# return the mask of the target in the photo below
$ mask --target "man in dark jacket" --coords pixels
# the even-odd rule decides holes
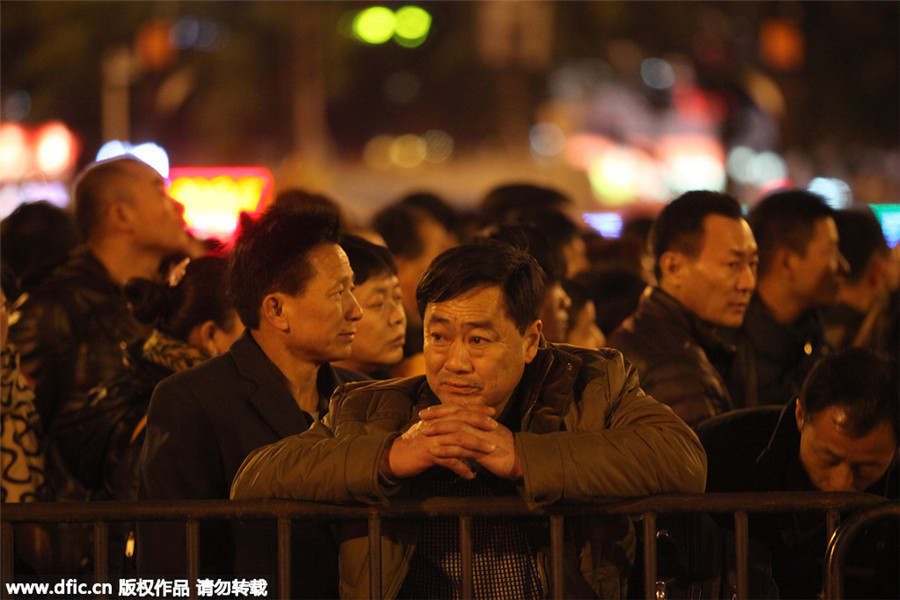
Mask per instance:
[[[816,360],[831,350],[825,341],[820,309],[835,302],[848,266],[839,249],[839,235],[833,216],[834,212],[820,196],[804,190],[786,190],[773,193],[761,200],[749,214],[748,220],[759,248],[759,282],[740,331],[735,362],[726,383],[737,408],[765,405],[784,405],[796,397],[803,382]]]
[[[388,502],[388,497],[479,496],[520,496],[530,503],[547,504],[563,499],[703,491],[706,461],[695,435],[670,409],[642,393],[634,369],[615,351],[549,345],[542,341],[539,311],[543,296],[543,279],[535,260],[517,248],[494,240],[480,240],[446,251],[434,260],[417,287],[417,304],[425,326],[426,375],[374,383],[346,384],[333,395],[329,415],[306,432],[257,450],[248,457],[235,479],[232,492],[234,498],[286,497],[327,502]],[[457,520],[431,519],[424,523],[411,523],[383,535],[383,598],[449,598],[460,588],[460,554]],[[545,598],[546,549],[541,539],[510,519],[478,519],[473,525],[475,598]],[[567,593],[574,597],[621,597],[627,567],[629,523],[605,520],[605,527],[594,521],[566,532],[579,554],[570,553],[565,562]],[[342,596],[356,598],[368,594],[368,539],[346,531],[340,548]]]
[[[75,220],[85,248],[56,270],[23,305],[21,318],[10,331],[11,339],[22,353],[22,369],[35,380],[36,404],[45,428],[52,428],[53,417],[60,408],[83,401],[91,388],[115,375],[124,368],[125,348],[144,333],[127,309],[122,292],[123,285],[133,277],[155,278],[162,261],[167,255],[190,252],[192,240],[184,229],[183,208],[167,195],[163,179],[153,168],[135,158],[123,157],[91,164],[77,179],[74,190]]]
[[[340,230],[337,216],[324,212],[301,211],[276,206],[269,209],[257,223],[245,223],[229,259],[228,284],[234,305],[247,330],[225,354],[160,382],[150,401],[145,441],[140,458],[139,498],[145,499],[227,499],[233,476],[246,456],[255,448],[301,432],[326,413],[331,392],[343,382],[366,378],[359,373],[333,368],[328,361],[348,358],[361,310],[352,293],[353,273],[339,242]],[[230,582],[235,575],[250,579],[269,578],[269,593],[274,595],[276,534],[261,523],[230,529],[225,524],[213,523],[202,529],[201,574]],[[324,598],[337,596],[337,549],[326,526],[295,524],[291,597]],[[184,578],[186,565],[183,525],[153,523],[138,530],[138,570],[141,576]]]
[[[721,336],[719,329],[740,327],[756,282],[757,247],[747,222],[743,219],[739,203],[729,195],[708,191],[692,191],[684,194],[665,207],[652,226],[650,240],[657,285],[647,288],[636,310],[609,338],[609,344],[618,349],[637,366],[643,388],[656,399],[670,405],[691,427],[707,418],[735,408],[723,380],[733,358],[734,350]]]
[[[806,379],[800,396],[784,408],[762,407],[740,410],[705,421],[696,430],[709,456],[708,492],[775,491],[810,491],[865,492],[898,499],[898,407],[897,364],[867,348],[851,348],[831,354],[820,360]],[[751,536],[768,547],[772,554],[773,573],[782,598],[816,598],[822,583],[822,563],[827,542],[823,515],[811,513],[781,514],[753,514],[750,526]],[[872,548],[851,551],[850,556],[879,575],[853,583],[865,598],[896,598],[898,592],[896,564],[897,552],[897,526],[892,525],[893,534],[878,538],[889,547],[876,553]],[[869,537],[879,535],[876,529]]]

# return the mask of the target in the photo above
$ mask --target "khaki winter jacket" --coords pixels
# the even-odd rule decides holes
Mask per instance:
[[[516,393],[522,408],[521,432],[514,434],[525,474],[518,490],[526,502],[542,505],[560,500],[599,497],[629,497],[668,492],[703,493],[705,484],[707,458],[695,434],[667,407],[642,393],[635,369],[614,349],[595,350],[548,344],[527,367]],[[290,498],[333,503],[387,503],[393,495],[402,496],[404,483],[389,487],[379,476],[380,458],[393,439],[415,423],[419,410],[438,402],[423,377],[345,384],[334,393],[328,415],[306,432],[258,449],[247,457],[233,482],[232,499]],[[633,529],[619,521],[605,519],[583,524],[566,535],[580,544],[570,566],[580,571],[593,592],[602,597],[621,597],[633,549]],[[415,545],[416,527],[383,528],[383,591],[386,598],[394,598],[402,584]],[[346,598],[368,596],[368,542],[362,533],[341,540],[341,595]]]

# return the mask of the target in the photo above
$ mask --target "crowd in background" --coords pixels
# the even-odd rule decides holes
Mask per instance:
[[[270,210],[335,219],[342,254],[316,259],[350,275],[342,322],[352,323],[350,356],[310,347],[311,395],[293,394],[307,418],[285,426],[291,436],[325,416],[331,392],[343,382],[424,375],[422,307],[416,305],[416,286],[431,262],[448,249],[486,237],[530,253],[543,271],[542,344],[617,349],[636,367],[643,391],[668,406],[699,435],[709,457],[708,491],[784,490],[867,491],[897,499],[897,365],[900,327],[900,250],[888,248],[875,215],[865,205],[834,211],[819,196],[803,190],[777,190],[747,213],[729,195],[695,190],[675,199],[655,218],[626,222],[620,238],[609,239],[584,226],[574,201],[559,191],[523,182],[510,182],[488,192],[473,211],[462,211],[431,192],[417,192],[388,203],[366,223],[351,223],[341,200],[293,188],[276,194]],[[227,352],[240,352],[255,324],[239,287],[255,285],[229,276],[230,240],[198,240],[185,230],[178,205],[167,196],[160,176],[141,162],[92,165],[78,180],[71,212],[40,202],[22,205],[2,223],[3,359],[2,366],[3,502],[228,497],[229,481],[200,485],[201,475],[170,475],[175,454],[154,461],[154,418],[183,373]],[[51,535],[36,526],[16,536],[17,573],[91,576],[90,532],[72,525]],[[815,573],[815,559],[796,554],[821,524],[796,521],[783,527],[803,532],[796,546],[771,531],[761,539],[780,597],[816,597],[821,581],[798,580],[797,572]],[[126,523],[111,529],[111,573],[137,573],[142,532]],[[817,441],[799,433],[826,418],[853,420],[829,448],[848,448],[850,457],[833,456],[816,469]],[[290,317],[295,346],[305,349],[328,323],[286,302],[271,309]],[[253,447],[277,441],[262,435],[235,442],[235,454],[209,447],[210,461],[240,462]],[[851,396],[889,399],[856,420],[852,409],[831,415],[834,406],[852,405]],[[208,530],[222,539],[220,549],[240,544],[240,534]],[[256,217],[246,214],[236,235],[255,235]],[[296,389],[304,374],[291,374],[265,352]],[[172,413],[170,418],[192,428],[195,413]],[[302,593],[314,598],[336,593],[326,586]],[[205,433],[192,431],[200,454]],[[856,464],[837,464],[862,452]]]

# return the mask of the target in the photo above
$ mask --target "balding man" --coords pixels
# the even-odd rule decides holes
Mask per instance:
[[[57,411],[80,400],[89,389],[118,372],[123,367],[123,349],[140,337],[140,328],[128,311],[121,292],[122,286],[133,277],[155,278],[162,261],[167,255],[190,252],[192,239],[185,230],[181,206],[167,195],[163,178],[152,167],[132,157],[121,157],[92,164],[79,175],[74,188],[75,219],[84,245],[45,282],[24,304],[22,316],[10,332],[11,339],[21,352],[23,370],[35,379],[36,403],[45,427],[49,427]]]

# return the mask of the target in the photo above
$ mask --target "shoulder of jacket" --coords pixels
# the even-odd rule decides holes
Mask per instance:
[[[340,411],[346,418],[350,413],[357,414],[370,415],[375,411],[380,412],[397,410],[406,411],[418,400],[423,391],[423,386],[427,386],[425,376],[420,375],[405,378],[382,380],[370,380],[350,382],[343,384],[335,391],[332,401],[332,411]]]

